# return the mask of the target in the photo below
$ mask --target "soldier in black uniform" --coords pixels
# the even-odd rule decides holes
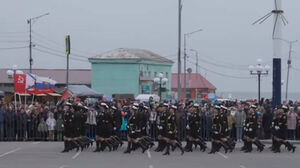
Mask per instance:
[[[188,152],[192,152],[193,144],[193,143],[196,145],[200,145],[200,150],[204,152],[206,149],[207,148],[206,145],[205,141],[202,139],[200,135],[201,117],[199,113],[199,104],[197,104],[195,103],[191,109],[190,108],[191,113],[188,117],[187,121],[187,125],[186,127],[187,131],[187,135],[186,139],[187,143],[185,147],[185,151]]]
[[[140,104],[138,114],[139,114],[139,118],[141,121],[141,132],[140,136],[141,140],[144,144],[150,148],[155,145],[153,144],[155,143],[153,143],[151,138],[148,134],[147,129],[149,125],[149,119],[150,115],[149,111],[149,107],[143,104]]]
[[[228,138],[229,134],[228,136],[228,124],[227,113],[229,112],[227,107],[223,105],[221,105],[221,110],[220,114],[221,124],[221,141],[223,148],[224,146],[225,152],[228,150],[230,150],[231,153],[234,148],[235,144],[232,139]]]
[[[113,124],[113,129],[111,138],[114,145],[113,146],[113,147],[115,151],[118,147],[123,145],[123,143],[120,139],[119,137],[120,135],[120,130],[122,123],[122,117],[121,112],[116,106],[112,105],[111,108],[111,113]]]
[[[170,147],[171,145],[173,147],[173,151],[177,146],[181,151],[181,155],[185,154],[184,153],[184,150],[181,143],[176,136],[177,134],[177,130],[176,117],[175,112],[176,114],[177,107],[173,105],[172,105],[169,110],[169,112],[166,121],[166,136],[164,139],[164,140],[167,144],[166,145],[166,150],[164,154],[162,155],[169,155],[170,153]]]
[[[72,104],[67,102],[64,107],[64,113],[63,117],[64,125],[64,138],[63,136],[64,142],[64,150],[61,152],[67,152],[75,148],[77,148],[77,152],[79,150],[79,146],[74,140],[75,133],[74,118],[74,109],[72,108]]]
[[[132,150],[137,148],[140,147],[142,148],[142,153],[143,153],[148,149],[146,145],[142,142],[140,137],[141,129],[141,122],[138,117],[137,113],[138,109],[138,104],[135,104],[131,106],[130,111],[131,115],[128,121],[128,135],[127,140],[128,138],[128,144],[127,149],[123,152],[126,153],[131,153]]]
[[[84,106],[80,103],[76,105],[73,105],[74,110],[75,108],[74,120],[74,124],[76,133],[76,137],[74,138],[77,143],[78,143],[81,148],[81,150],[90,146],[92,146],[93,141],[89,139],[86,135],[86,126],[85,121],[86,123],[88,107]]]
[[[285,106],[283,106],[282,109],[278,109],[275,114],[275,117],[272,123],[273,141],[273,152],[278,153],[276,152],[280,152],[281,143],[282,144],[283,144],[287,147],[288,151],[290,151],[294,152],[296,147],[286,140],[286,133],[287,129],[286,127],[287,117],[285,112],[284,111],[284,110],[288,111],[288,108]]]
[[[210,150],[209,154],[214,154],[214,153],[219,151],[220,147],[223,146],[225,150],[225,154],[227,151],[228,147],[223,144],[221,140],[222,126],[222,119],[220,115],[220,106],[216,105],[214,111],[214,116],[212,121],[211,136],[211,144],[212,142],[211,148],[211,152]]]
[[[162,104],[161,104],[158,109],[159,115],[157,126],[158,130],[158,147],[154,150],[157,152],[161,152],[165,149],[166,145],[166,143],[164,139],[166,138],[166,122],[168,114],[168,106],[170,106],[166,103]]]
[[[252,151],[252,144],[254,143],[257,147],[260,152],[263,151],[264,147],[264,145],[258,140],[257,135],[257,115],[255,109],[256,111],[256,106],[254,105],[252,105],[250,110],[249,111],[247,118],[245,122],[244,133],[245,133],[244,138],[244,146],[243,151],[247,153]]]
[[[105,103],[101,103],[100,106],[100,113],[97,115],[96,120],[97,124],[96,129],[96,150],[93,152],[97,152],[104,151],[106,147],[108,147],[110,152],[113,146],[110,141],[110,138],[112,134],[113,125],[112,118],[108,111],[109,106]]]

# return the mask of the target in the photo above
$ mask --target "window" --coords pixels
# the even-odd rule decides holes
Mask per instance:
[[[140,71],[140,76],[143,77],[143,71]]]
[[[157,77],[157,72],[155,72],[154,75],[154,77]]]
[[[166,76],[165,77],[169,79],[168,74],[168,72],[166,72]]]

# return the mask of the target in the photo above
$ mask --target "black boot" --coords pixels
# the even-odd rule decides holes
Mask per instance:
[[[68,141],[64,141],[64,150],[60,152],[63,153],[70,151],[69,150],[69,145]]]
[[[257,138],[254,143],[257,147],[258,149],[258,151],[262,152],[264,150],[264,146]]]
[[[226,142],[221,141],[220,145],[224,148],[225,153],[227,153],[229,149],[229,146],[227,146]]]
[[[166,146],[166,152],[162,155],[170,155],[169,149],[170,151],[170,145],[168,143]]]
[[[189,140],[187,140],[187,143],[185,147],[185,151],[188,152],[192,152],[193,151],[192,146],[192,142]]]
[[[199,141],[198,143],[200,146],[200,150],[203,152],[205,152],[207,147],[205,142],[203,141]]]
[[[280,142],[279,142],[275,140],[273,142],[273,152],[276,153],[280,153],[280,146],[281,146]]]
[[[215,154],[217,146],[216,147],[217,143],[212,141],[211,144],[211,151],[207,154]]]
[[[287,141],[284,143],[288,149],[288,151],[292,151],[294,153],[295,152],[295,148],[297,148],[291,144],[291,143]]]
[[[130,142],[128,142],[128,144],[127,148],[124,152],[126,155],[126,153],[130,153],[131,151],[131,147],[132,143]]]
[[[253,142],[249,141],[250,142],[246,141],[246,150],[243,152],[248,153],[252,152],[252,143]]]
[[[234,148],[229,141],[225,141],[225,143],[228,147],[229,151],[232,152]]]
[[[96,141],[96,149],[92,152],[100,152],[100,146],[98,145],[100,145],[99,141]]]
[[[147,147],[147,143],[146,145],[145,141],[141,140],[138,142],[139,145],[142,149],[142,153],[144,153],[148,148]]]
[[[156,152],[160,152],[162,148],[163,145],[163,141],[162,140],[158,140],[158,145],[156,149],[154,151]]]
[[[181,151],[181,155],[185,154],[184,153],[184,150],[181,144],[180,143],[176,143],[176,145]]]

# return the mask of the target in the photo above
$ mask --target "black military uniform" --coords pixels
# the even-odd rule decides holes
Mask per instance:
[[[177,107],[173,105],[172,104],[171,108],[174,112],[172,114],[171,111],[167,113],[166,124],[166,129],[165,127],[166,135],[166,136],[169,140],[169,142],[167,142],[167,146],[166,152],[162,155],[168,155],[170,154],[169,149],[170,151],[170,144],[173,148],[173,151],[177,146],[181,150],[181,154],[185,153],[184,152],[183,148],[180,142],[176,136],[177,134],[177,128],[176,117],[175,113],[177,109]]]
[[[220,141],[221,135],[221,131],[222,127],[221,120],[219,113],[217,113],[213,118],[212,122],[211,133],[212,134],[211,137],[212,140],[211,141],[212,145],[211,143],[211,152],[210,150],[209,154],[212,154],[218,151],[218,145]],[[215,106],[215,110],[219,111],[220,109],[220,107],[219,106]]]
[[[185,151],[188,152],[192,152],[192,147],[193,143],[196,145],[200,145],[200,150],[205,151],[206,147],[207,148],[205,143],[200,134],[201,125],[201,121],[202,119],[200,115],[198,110],[199,106],[198,104],[193,104],[195,105],[191,108],[196,108],[197,110],[192,112],[188,117],[187,124],[187,143],[185,147]],[[193,139],[195,140],[192,140]]]
[[[159,112],[159,123],[157,124],[158,132],[158,137],[159,137],[163,137],[160,139],[161,138],[158,138],[158,147],[154,150],[157,152],[161,152],[165,149],[166,145],[165,141],[163,139],[161,139],[167,136],[166,133],[166,123],[168,115],[168,111],[167,110],[163,111],[164,110],[160,111]],[[160,105],[160,109],[163,108],[167,108],[168,106],[169,105],[165,103]]]
[[[72,104],[68,103],[64,104],[69,107],[64,113],[63,117],[64,125],[64,150],[61,152],[68,152],[68,151],[73,149],[74,148],[76,144],[74,144],[73,139],[75,136],[75,131],[76,133],[74,122],[74,114],[71,109],[72,108]]]
[[[286,113],[288,110],[289,109],[285,106],[283,106],[282,109],[286,111],[284,112],[280,111],[280,110],[276,112],[276,114],[275,118],[272,123],[272,128],[273,136],[273,149],[272,149],[274,153],[280,152],[280,148],[281,144],[284,144],[287,148],[290,151],[294,152],[296,147],[292,145],[289,141],[286,140],[286,133],[287,129],[286,126],[287,118]]]
[[[96,150],[93,152],[99,152],[105,150],[106,147],[108,147],[111,152],[112,147],[113,147],[107,139],[108,138],[112,135],[113,124],[111,115],[107,112],[108,108],[107,104],[105,103],[101,103],[102,111],[97,115],[96,120],[97,125],[96,128]],[[101,144],[101,149],[100,147]]]
[[[132,112],[133,112],[130,117],[128,121],[128,126],[127,124],[128,130],[128,143],[127,150],[123,152],[126,153],[131,153],[131,150],[134,149],[134,150],[138,148],[139,147],[141,147],[143,153],[148,149],[147,146],[138,139],[140,137],[141,129],[141,121],[138,117],[137,111],[138,109],[138,105],[134,104],[131,108]]]

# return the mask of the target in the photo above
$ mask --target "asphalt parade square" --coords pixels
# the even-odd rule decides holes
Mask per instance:
[[[281,153],[273,153],[267,148],[271,146],[267,143],[264,151],[260,153],[254,149],[252,153],[244,153],[239,150],[242,144],[238,143],[236,149],[231,153],[224,154],[224,150],[214,154],[207,154],[210,149],[205,152],[202,152],[198,149],[191,152],[187,152],[181,156],[179,150],[176,150],[168,156],[164,156],[160,153],[154,152],[154,148],[151,149],[142,154],[140,149],[129,154],[123,154],[123,152],[126,148],[126,143],[116,151],[109,152],[109,151],[94,153],[93,151],[95,147],[89,148],[81,152],[77,152],[74,150],[67,153],[60,153],[63,147],[63,142],[0,142],[0,168],[120,168],[180,168],[184,167],[189,168],[219,168],[217,167],[228,168],[279,168],[285,167],[292,168],[298,168],[300,156],[299,150],[300,146],[298,145],[295,153],[288,152],[283,147]],[[210,148],[210,143],[208,143],[208,147]]]

